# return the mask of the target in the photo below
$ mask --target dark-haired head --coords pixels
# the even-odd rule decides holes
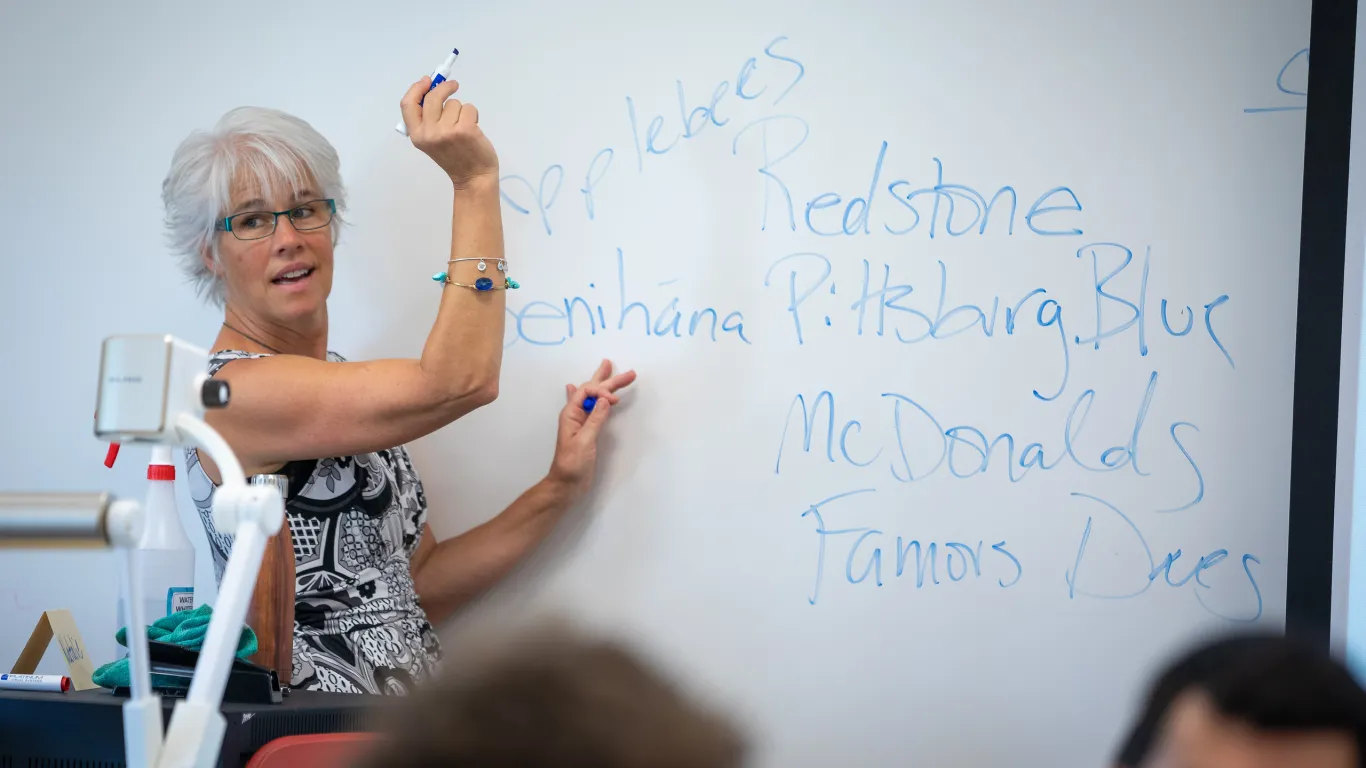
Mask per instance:
[[[1366,693],[1343,666],[1324,653],[1281,635],[1248,634],[1225,638],[1205,644],[1175,661],[1159,676],[1149,692],[1143,712],[1120,750],[1117,765],[1133,768],[1171,765],[1186,768],[1292,765],[1307,768],[1352,768],[1366,765]]]
[[[655,669],[623,645],[592,640],[557,631],[541,631],[508,643],[500,652],[487,655],[474,652],[464,670],[450,675],[388,712],[395,719],[379,747],[364,765],[388,768],[428,766],[552,766],[608,768],[739,768],[746,752],[741,734],[721,716],[687,697]]]

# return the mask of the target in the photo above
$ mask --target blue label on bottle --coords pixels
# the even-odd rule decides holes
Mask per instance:
[[[177,612],[191,610],[194,608],[193,588],[189,587],[173,587],[168,590],[166,608],[166,615],[171,615]]]

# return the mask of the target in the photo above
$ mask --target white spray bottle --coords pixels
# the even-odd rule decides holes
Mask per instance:
[[[145,530],[134,556],[140,566],[140,593],[144,602],[144,614],[149,623],[174,613],[194,609],[194,549],[181,524],[177,510],[174,487],[175,471],[170,446],[157,444],[151,447],[151,460],[147,468],[148,491],[144,507]],[[118,608],[118,627],[126,626],[127,609],[121,596]],[[117,447],[112,447],[106,464],[112,467],[112,458],[117,455]]]

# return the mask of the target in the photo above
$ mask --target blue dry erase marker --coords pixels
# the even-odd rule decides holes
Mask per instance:
[[[451,53],[439,68],[435,70],[432,75],[432,81],[429,88],[429,92],[448,79],[452,71],[456,60],[459,54],[458,49],[453,49]],[[402,135],[406,136],[409,135],[404,122],[401,118],[395,129]]]
[[[584,399],[582,406],[583,410],[588,413],[592,413],[597,401],[597,397],[589,396]]]

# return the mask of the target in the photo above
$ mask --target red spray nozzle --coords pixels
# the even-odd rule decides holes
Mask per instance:
[[[117,458],[120,448],[120,444],[116,442],[110,444],[105,458],[104,463],[107,468],[113,468],[115,462]]]

